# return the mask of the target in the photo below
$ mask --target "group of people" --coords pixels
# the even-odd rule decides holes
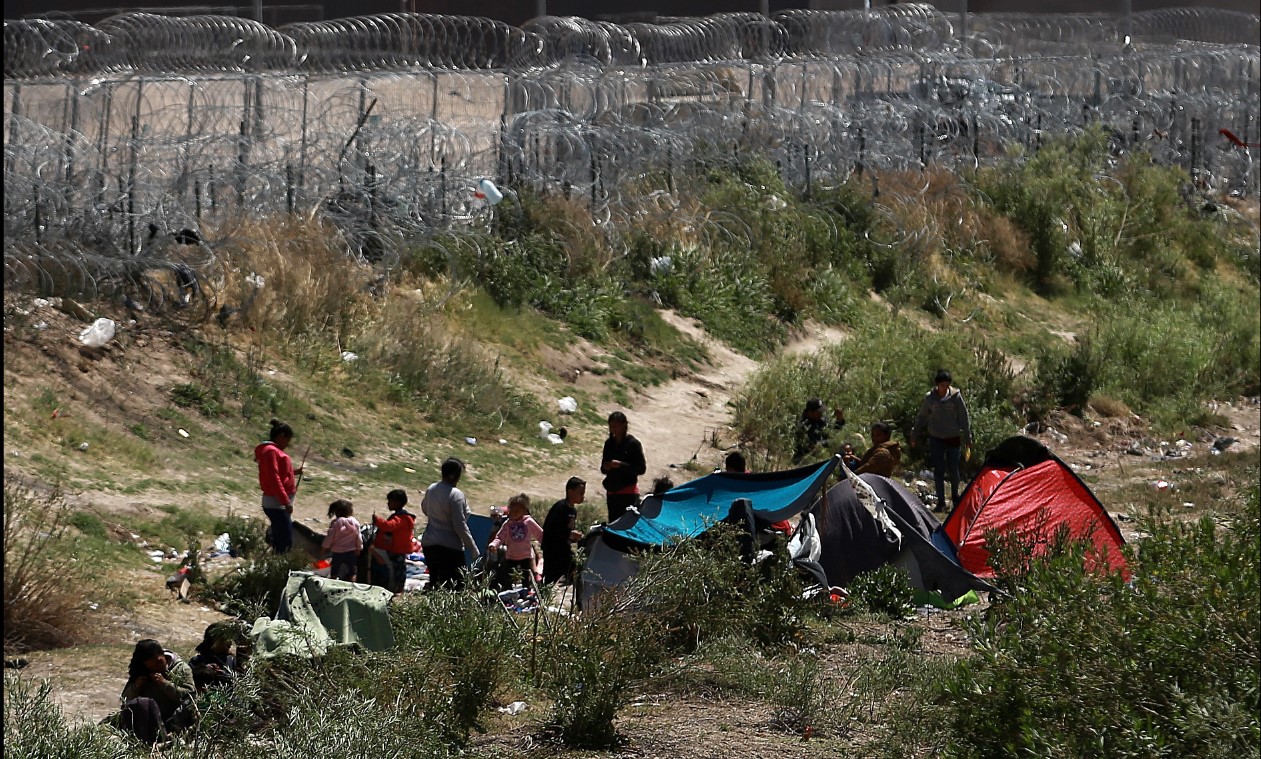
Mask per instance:
[[[972,439],[969,413],[960,391],[952,386],[953,378],[949,371],[942,369],[935,374],[933,386],[923,397],[914,422],[909,440],[912,450],[927,438],[929,460],[934,474],[935,510],[946,509],[945,482],[950,480],[951,504],[958,505],[959,468],[961,457],[969,456]],[[883,421],[875,421],[870,426],[871,446],[859,457],[851,444],[841,444],[839,452],[846,466],[856,474],[871,473],[887,477],[893,476],[901,465],[902,453],[900,445],[892,439],[893,426]],[[846,423],[843,409],[834,408],[830,421],[826,415],[824,402],[818,398],[808,400],[798,422],[794,461],[799,462],[821,448],[830,449],[829,442],[833,434],[843,429]]]
[[[120,729],[134,735],[145,744],[152,745],[162,740],[169,734],[179,732],[195,724],[199,717],[197,697],[234,682],[245,670],[251,651],[251,644],[245,629],[238,621],[213,622],[206,630],[193,658],[188,663],[154,639],[143,639],[136,644],[128,668],[128,677],[121,695],[122,709],[107,720]]]
[[[458,486],[464,471],[464,463],[454,456],[441,463],[441,479],[426,488],[419,508],[427,521],[419,540],[432,587],[461,588],[470,557],[493,567],[492,584],[501,588],[515,572],[548,584],[573,578],[575,543],[583,537],[576,524],[577,506],[585,501],[586,481],[574,476],[566,484],[564,497],[552,505],[541,525],[531,516],[530,498],[523,493],[512,497],[489,545],[479,547],[468,524],[470,511],[466,495]],[[386,495],[387,516],[371,515],[376,534],[372,541],[366,577],[359,576],[364,549],[361,526],[353,514],[353,504],[341,498],[329,505],[330,525],[322,548],[329,557],[331,578],[374,583],[400,594],[405,586],[407,557],[414,552],[414,533],[417,515],[408,510],[408,494],[397,488]],[[970,453],[971,431],[968,409],[948,370],[939,370],[918,411],[908,440],[912,449],[925,440],[934,474],[937,509],[945,509],[945,482],[949,479],[952,501],[957,504],[960,457]],[[292,546],[292,509],[303,467],[295,467],[286,450],[295,436],[291,426],[273,419],[268,439],[255,448],[263,510],[270,522],[273,550],[286,553]],[[630,433],[626,413],[614,411],[607,419],[609,433],[603,447],[600,468],[609,524],[641,502],[639,479],[647,473],[643,444]],[[902,451],[889,424],[879,420],[870,425],[871,445],[860,457],[848,443],[837,451],[852,472],[893,476],[901,465]],[[844,410],[836,407],[829,417],[823,400],[814,397],[807,402],[798,422],[794,461],[801,461],[821,448],[832,451],[831,438],[846,425]],[[726,471],[747,471],[742,454],[727,460]]]

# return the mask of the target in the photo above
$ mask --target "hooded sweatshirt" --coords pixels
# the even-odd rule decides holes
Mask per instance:
[[[854,470],[855,474],[871,473],[887,477],[892,477],[901,461],[902,453],[898,442],[890,440],[873,446],[865,452]]]
[[[960,391],[952,386],[944,397],[938,398],[932,388],[925,395],[915,421],[913,429],[913,439],[921,439],[926,428],[928,436],[956,444],[971,445],[971,438],[969,414]]]
[[[290,457],[272,441],[265,441],[255,448],[254,456],[259,466],[259,483],[264,495],[276,498],[282,506],[288,506],[296,490],[296,478]]]

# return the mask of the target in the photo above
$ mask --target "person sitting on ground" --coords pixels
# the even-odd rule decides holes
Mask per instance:
[[[441,480],[430,485],[422,501],[422,510],[428,520],[421,539],[430,576],[430,587],[458,589],[463,587],[467,551],[475,562],[483,553],[473,537],[468,524],[469,508],[465,494],[457,486],[464,470],[464,464],[460,459],[452,457],[445,460],[441,466]]]
[[[490,552],[498,552],[503,554],[497,566],[492,586],[496,591],[509,588],[512,574],[516,569],[526,574],[526,583],[535,578],[535,559],[532,543],[542,540],[544,534],[543,529],[530,515],[530,502],[528,496],[523,493],[510,498],[508,509],[508,518],[490,544]]]
[[[331,555],[330,578],[352,582],[356,581],[356,574],[363,543],[360,525],[353,515],[353,503],[344,499],[338,499],[330,504],[327,515],[332,519],[322,546],[323,550]]]
[[[411,553],[414,537],[415,515],[405,509],[408,500],[406,492],[400,488],[387,493],[387,507],[392,513],[388,518],[382,518],[374,513],[372,519],[377,531],[373,541],[371,572],[373,585],[383,587],[397,595],[403,592],[406,580],[406,557]]]
[[[825,418],[825,407],[823,401],[816,397],[808,400],[797,425],[797,440],[793,459],[794,463],[801,461],[821,446],[826,448],[831,432],[840,430],[845,426],[844,410],[839,408],[834,408],[830,424]]]
[[[847,464],[855,474],[871,473],[887,477],[892,477],[901,463],[902,452],[899,444],[891,439],[891,425],[877,420],[870,427],[872,445],[855,464]]]
[[[554,503],[544,520],[542,542],[544,583],[549,584],[564,580],[572,585],[574,572],[574,554],[572,545],[582,538],[582,533],[576,529],[577,505],[584,502],[586,483],[581,478],[571,477],[566,484],[565,498]]]
[[[859,464],[859,458],[856,454],[852,444],[846,443],[841,447],[840,454],[842,458],[842,462],[848,467],[852,469]]]
[[[204,632],[203,640],[196,648],[197,654],[188,662],[196,688],[199,694],[211,688],[226,686],[234,683],[238,674],[244,673],[244,663],[239,657],[232,654],[232,648],[235,643],[240,651],[243,641],[247,640],[243,634],[239,623],[235,621],[220,621],[209,625]]]
[[[171,733],[183,730],[193,725],[197,718],[197,708],[193,698],[195,691],[194,677],[189,665],[154,639],[143,639],[136,644],[128,669],[129,676],[121,695],[123,705],[119,720],[120,729],[133,734],[146,745],[152,745]]]

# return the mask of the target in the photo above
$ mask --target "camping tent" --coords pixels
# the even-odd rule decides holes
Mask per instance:
[[[1093,493],[1067,465],[1036,440],[1023,436],[1014,436],[1004,441],[988,454],[980,470],[967,487],[959,503],[943,523],[942,532],[954,545],[961,565],[981,577],[994,577],[984,539],[986,531],[1013,532],[1034,545],[1034,555],[1044,551],[1059,529],[1066,529],[1071,540],[1086,540],[1093,545],[1087,556],[1088,567],[1105,567],[1122,572],[1126,571],[1121,532]]]
[[[809,508],[839,462],[838,456],[824,462],[787,471],[753,474],[718,472],[698,478],[661,494],[645,497],[637,511],[630,511],[585,540],[588,556],[581,575],[580,603],[583,607],[602,590],[622,584],[636,573],[637,564],[628,552],[663,546],[674,541],[697,536],[719,521],[744,518],[749,512],[756,522],[771,523],[791,518]],[[734,512],[732,505],[742,502]]]
[[[993,587],[961,567],[932,543],[932,535],[940,525],[917,497],[896,481],[873,473],[858,476],[871,490],[879,503],[872,505],[876,513],[862,503],[863,487],[847,479],[834,486],[812,510],[821,543],[820,562],[830,585],[845,586],[860,574],[891,563],[906,570],[913,588],[928,596],[936,591],[945,604],[952,604],[973,591],[994,591]],[[887,521],[878,518],[881,512],[887,517]]]

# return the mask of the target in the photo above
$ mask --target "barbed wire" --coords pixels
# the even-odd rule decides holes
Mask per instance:
[[[1259,90],[1261,59],[1255,40],[1258,16],[1196,9],[1135,13],[1124,31],[1117,17],[992,14],[971,17],[965,40],[960,19],[925,6],[893,6],[870,12],[785,11],[773,17],[738,13],[625,25],[550,16],[516,27],[480,18],[391,14],[271,28],[240,18],[124,14],[93,27],[68,21],[5,21],[5,282],[46,287],[65,281],[92,292],[111,282],[139,283],[166,299],[152,272],[188,267],[200,273],[210,296],[225,254],[261,232],[241,219],[289,216],[335,223],[350,254],[388,264],[404,239],[478,232],[494,213],[474,192],[479,180],[561,194],[586,207],[598,229],[625,230],[675,214],[695,239],[749,239],[748,224],[717,212],[694,217],[676,182],[698,162],[733,165],[754,154],[768,156],[788,185],[804,191],[886,171],[973,168],[1020,150],[1032,156],[1048,137],[1100,123],[1110,132],[1113,152],[1146,151],[1162,164],[1183,166],[1201,183],[1241,193],[1256,192]],[[197,232],[195,243],[172,242],[185,229]]]

